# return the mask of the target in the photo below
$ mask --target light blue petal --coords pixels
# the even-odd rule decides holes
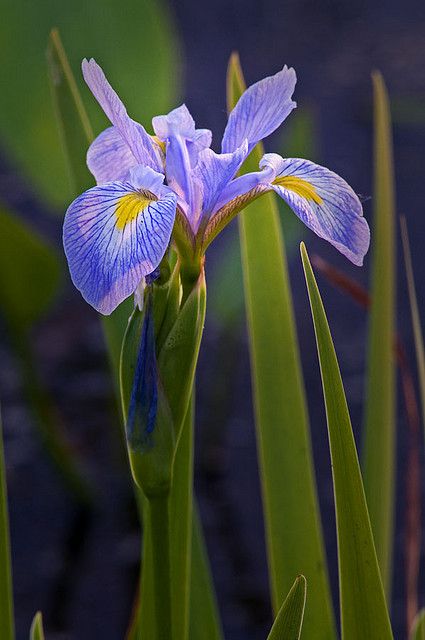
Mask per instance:
[[[214,207],[214,213],[233,200],[245,195],[254,190],[258,191],[260,189],[266,191],[270,190],[268,183],[274,175],[272,171],[265,169],[263,170],[249,173],[239,176],[227,184],[221,193]]]
[[[228,122],[222,139],[222,151],[226,153],[234,151],[240,146],[244,139],[248,139],[249,151],[261,140],[277,129],[297,104],[291,100],[296,85],[296,75],[294,69],[285,66],[281,71],[254,84],[245,91],[230,114]]]
[[[176,211],[176,195],[162,184],[163,176],[148,168],[138,166],[130,171],[129,178],[125,181],[107,183],[90,189],[77,198],[68,208],[65,218],[63,235],[64,245],[72,280],[83,296],[91,305],[103,314],[109,314],[126,298],[134,292],[142,278],[153,271],[159,264],[169,244]]]
[[[163,165],[159,148],[141,125],[130,118],[122,102],[107,80],[100,66],[92,59],[89,61],[84,59],[82,63],[82,70],[84,78],[87,84],[108,118],[117,129],[135,157],[138,163],[152,168],[157,171],[163,171]]]
[[[210,130],[206,129],[196,129],[194,120],[186,106],[184,104],[165,115],[157,116],[152,119],[153,128],[159,139],[166,142],[173,137],[180,137],[185,140],[189,155],[191,167],[195,167],[197,163],[197,159],[199,154],[202,150],[210,147],[212,140],[212,134]]]
[[[154,130],[159,139],[166,143],[166,155],[165,170],[168,184],[179,197],[179,204],[194,229],[195,220],[199,218],[200,212],[202,193],[200,182],[192,171],[197,164],[199,152],[211,143],[211,133],[207,130],[196,130],[194,121],[187,107],[183,104],[166,115],[156,116],[152,121]]]
[[[200,209],[202,195],[199,181],[194,177],[188,148],[185,139],[179,135],[168,137],[166,149],[166,165],[165,170],[168,184],[175,192],[181,201],[185,213],[190,222]]]
[[[212,138],[212,132],[207,129],[197,129],[195,131],[194,140],[187,140],[186,142],[188,149],[191,165],[193,168],[197,165],[199,153],[205,149],[207,149],[211,146]]]
[[[368,225],[363,216],[362,206],[358,197],[347,183],[335,173],[310,161],[297,158],[285,159],[276,154],[266,154],[259,165],[273,175],[270,184],[271,188],[286,201],[300,219],[319,236],[327,240],[355,264],[360,266],[369,247],[370,233]]]
[[[166,115],[157,116],[152,119],[152,123],[155,133],[161,140],[165,141],[171,136],[179,135],[185,138],[193,140],[195,136],[195,123],[188,109],[185,104],[183,104]]]
[[[218,201],[223,191],[240,168],[248,153],[248,144],[246,139],[242,144],[235,152],[227,154],[217,154],[210,149],[203,150],[199,155],[198,162],[195,172],[195,176],[199,179],[202,184],[202,215],[201,220],[206,220],[216,207]]]
[[[127,144],[124,140],[116,127],[109,127],[102,132],[93,142],[90,146],[87,153],[87,165],[96,180],[97,184],[114,181],[120,181],[125,179],[129,169],[139,164]]]

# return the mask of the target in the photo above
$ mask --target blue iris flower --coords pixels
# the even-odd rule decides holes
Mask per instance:
[[[278,128],[296,106],[292,98],[296,82],[295,70],[285,66],[281,71],[250,86],[241,97],[228,118],[219,155],[210,148],[212,135],[208,129],[196,129],[193,118],[184,104],[167,114],[155,117],[152,122],[155,135],[149,135],[142,125],[132,120],[98,64],[93,59],[82,64],[84,78],[112,125],[97,137],[88,150],[87,163],[98,184],[77,198],[67,210],[64,226],[64,245],[73,282],[88,302],[103,314],[109,314],[127,297],[138,290],[145,277],[157,268],[170,242],[176,217],[181,222],[194,253],[204,251],[215,229],[253,199],[266,192],[274,191],[285,200],[299,218],[318,235],[331,243],[355,264],[361,265],[369,246],[370,235],[359,198],[343,179],[331,171],[310,161],[296,158],[285,159],[274,153],[264,154],[257,172],[237,176],[239,169],[254,146]]]

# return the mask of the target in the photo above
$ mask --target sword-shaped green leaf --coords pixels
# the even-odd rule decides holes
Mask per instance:
[[[30,631],[30,640],[44,640],[45,636],[44,635],[43,627],[42,616],[41,612],[38,612],[35,616],[32,623]]]
[[[390,595],[393,540],[394,486],[395,476],[395,405],[396,401],[394,352],[393,343],[395,328],[395,231],[394,226],[395,204],[391,126],[388,97],[382,76],[376,71],[373,75],[375,144],[374,149],[374,213],[372,235],[372,255],[371,298],[367,370],[363,471],[366,495],[379,563],[386,593]]]
[[[302,243],[301,252],[316,337],[326,410],[332,466],[337,530],[341,620],[341,640],[350,640],[371,639],[388,640],[393,639],[371,527],[353,433],[340,371],[327,319],[319,291],[304,244]]]
[[[273,625],[267,640],[299,640],[301,635],[306,599],[306,592],[307,584],[304,576],[300,575],[296,579],[281,608]]]
[[[309,605],[304,623],[305,635],[320,640],[335,638],[335,633],[316,492],[308,422],[286,258],[277,208],[274,196],[269,194],[252,203],[239,217],[239,225],[250,348],[260,472],[262,486],[269,569],[273,608],[276,615],[292,584],[293,576],[302,573],[309,583]],[[238,57],[234,54],[230,60],[228,72],[228,109],[232,108],[246,87]],[[256,172],[263,150],[259,144],[246,162],[244,169]]]

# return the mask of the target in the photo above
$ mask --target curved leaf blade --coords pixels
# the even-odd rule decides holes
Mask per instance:
[[[250,349],[261,481],[273,609],[276,615],[292,584],[293,576],[302,572],[308,580],[310,597],[304,624],[306,637],[314,637],[318,640],[335,638],[335,632],[317,499],[307,413],[285,251],[275,196],[269,193],[254,202],[239,216],[239,226]],[[234,53],[229,62],[227,88],[229,110],[246,88],[238,57]],[[244,165],[244,170],[256,171],[263,152],[262,145],[257,145]],[[271,282],[274,286],[263,286]]]
[[[296,579],[281,608],[269,634],[268,640],[299,640],[301,633],[305,608],[307,584],[304,576],[300,575]]]
[[[37,612],[34,618],[31,626],[30,635],[30,640],[44,640],[45,636],[44,635],[43,627],[42,616],[41,612]]]
[[[302,242],[301,253],[316,338],[326,410],[329,442],[331,454],[337,528],[341,621],[341,640],[358,640],[362,638],[377,638],[384,640],[393,638],[371,527],[355,443],[341,375],[325,311],[305,246]]]
[[[375,144],[374,157],[374,220],[373,229],[371,298],[367,368],[366,398],[363,461],[364,485],[381,573],[386,593],[390,594],[392,563],[394,505],[395,463],[395,364],[393,342],[395,330],[395,202],[390,112],[388,97],[382,76],[376,71],[373,75]]]

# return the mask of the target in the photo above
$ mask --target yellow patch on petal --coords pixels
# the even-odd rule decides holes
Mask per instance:
[[[313,200],[317,204],[321,205],[323,201],[312,184],[305,180],[292,175],[287,176],[283,176],[276,178],[273,182],[273,184],[283,187],[298,194],[299,196],[308,200]]]
[[[160,140],[158,136],[154,135],[156,136],[151,136],[152,139],[161,149],[165,154],[166,149],[166,145],[164,141]]]
[[[147,191],[145,192],[134,192],[121,197],[118,202],[115,212],[117,221],[116,225],[118,229],[123,229],[139,215],[139,213],[157,199],[155,195]]]

